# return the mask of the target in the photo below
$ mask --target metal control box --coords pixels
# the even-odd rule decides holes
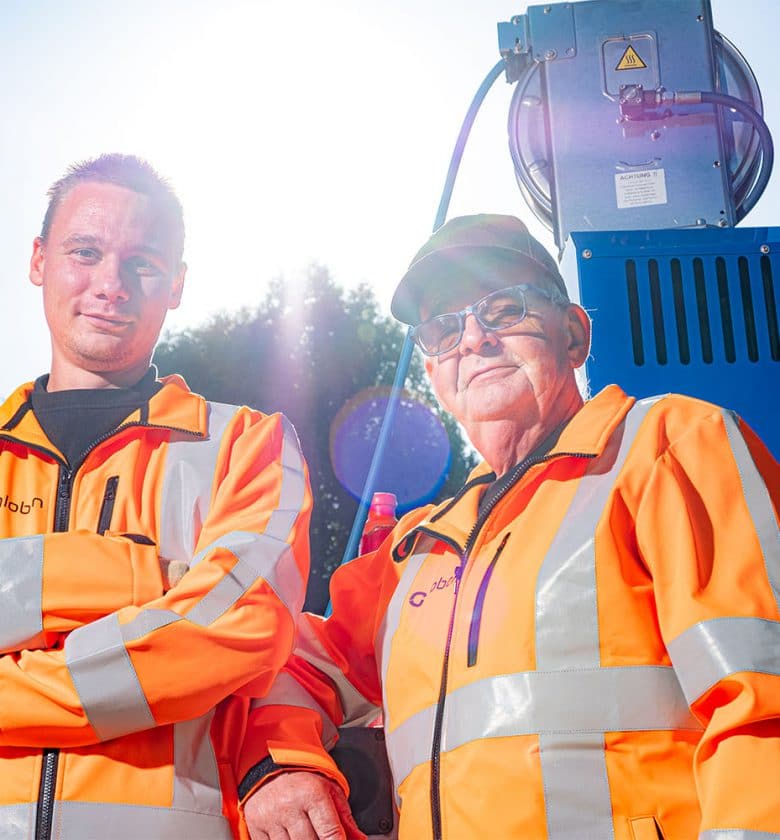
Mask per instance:
[[[510,145],[515,142],[522,172],[517,175],[524,193],[536,212],[541,207],[562,250],[570,231],[674,228],[696,226],[734,226],[737,217],[729,168],[735,156],[732,119],[715,106],[700,103],[628,117],[620,107],[627,90],[716,91],[725,89],[728,66],[736,61],[732,52],[722,55],[723,38],[713,29],[709,0],[590,0],[584,2],[537,5],[498,30],[503,55],[519,54],[525,59],[510,117]],[[748,93],[761,101],[757,89]]]

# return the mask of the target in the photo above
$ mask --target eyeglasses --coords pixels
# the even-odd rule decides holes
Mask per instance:
[[[456,312],[437,315],[412,328],[412,338],[426,356],[438,356],[453,350],[460,343],[464,329],[465,319],[468,314],[473,314],[482,328],[488,331],[499,331],[516,325],[523,321],[528,312],[526,294],[531,292],[557,304],[570,302],[558,291],[527,284],[521,284],[492,292],[475,303]]]

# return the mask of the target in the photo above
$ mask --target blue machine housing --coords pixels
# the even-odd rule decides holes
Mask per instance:
[[[613,381],[637,397],[673,392],[686,393],[736,410],[764,440],[776,458],[780,453],[780,282],[780,227],[762,228],[572,232],[577,264],[580,300],[594,322],[593,343],[587,371],[593,393]]]

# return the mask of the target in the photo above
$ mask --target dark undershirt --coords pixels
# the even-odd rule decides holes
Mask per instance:
[[[129,388],[79,389],[50,392],[46,390],[48,375],[41,376],[35,382],[31,397],[32,408],[39,423],[49,439],[63,454],[71,466],[77,466],[95,442],[114,429],[132,413],[146,403],[163,386],[156,378],[157,370],[152,366],[139,382]]]
[[[504,489],[515,480],[515,470],[518,464],[523,462],[518,462],[501,477],[493,481],[487,488],[480,499],[479,506],[479,513],[490,504],[490,500],[503,493]],[[541,444],[522,460],[524,461],[530,460],[542,457],[550,451],[555,445],[568,422],[568,420],[559,425],[548,437],[543,440]]]

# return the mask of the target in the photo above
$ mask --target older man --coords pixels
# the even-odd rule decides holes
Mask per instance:
[[[0,484],[5,501],[0,514],[0,838],[133,840],[163,838],[232,838],[241,831],[236,785],[260,758],[244,738],[252,725],[251,698],[234,693],[251,679],[255,691],[264,692],[290,653],[307,574],[310,491],[295,433],[284,417],[211,402],[189,391],[179,376],[158,380],[150,360],[167,311],[179,305],[184,283],[182,207],[169,185],[145,162],[132,156],[108,155],[75,165],[52,187],[42,231],[34,241],[29,279],[40,289],[51,339],[50,372],[19,388],[0,409]]]
[[[676,395],[636,402],[613,385],[584,403],[574,376],[589,352],[589,318],[570,300],[554,262],[515,218],[485,215],[452,219],[420,250],[395,294],[392,311],[413,330],[440,403],[456,416],[485,460],[453,499],[406,515],[380,549],[337,570],[332,581],[333,615],[326,621],[304,616],[297,655],[269,697],[264,711],[268,753],[263,784],[246,812],[254,837],[331,838],[344,835],[331,802],[340,803],[336,774],[312,733],[357,717],[382,704],[403,840],[492,838],[760,840],[780,837],[777,779],[780,774],[780,553],[777,506],[780,470],[760,441],[735,415],[710,404]]]

